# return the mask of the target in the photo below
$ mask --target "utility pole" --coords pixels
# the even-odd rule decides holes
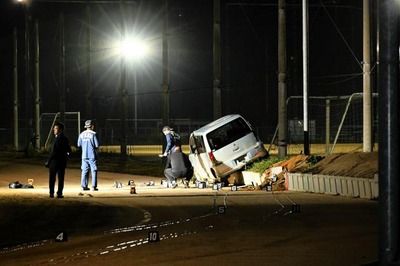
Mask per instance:
[[[92,116],[92,83],[91,62],[91,8],[89,2],[90,1],[87,1],[86,6],[86,65],[86,85],[85,106],[85,116],[89,118],[93,117]]]
[[[397,0],[380,0],[378,5],[379,11],[379,51],[378,49],[379,57],[379,74],[378,78],[379,92],[379,178],[379,211],[378,215],[379,219],[379,265],[399,265],[399,254],[400,250],[399,235],[399,219],[400,215],[399,208],[400,204],[399,197],[399,123],[399,52],[399,12]]]
[[[220,0],[214,0],[214,20],[213,25],[214,23],[213,32],[213,54],[214,80],[214,119],[218,119],[222,115],[221,85],[221,43],[220,38],[221,40],[220,25]]]
[[[59,75],[60,83],[60,121],[65,124],[65,70],[65,53],[64,32],[64,16],[63,12],[61,12],[59,18],[59,34],[60,62],[60,71]]]
[[[371,78],[371,66],[370,29],[370,0],[363,0],[363,84],[364,82],[363,91],[363,152],[371,152],[373,147],[372,136],[372,101]]]
[[[25,6],[25,117],[26,133],[28,145],[28,150],[31,140],[29,129],[29,107],[31,106],[28,101],[30,88],[30,18],[29,1]]]
[[[286,77],[286,0],[279,0],[278,5],[278,157],[283,158],[287,156],[287,111],[286,100],[287,96]]]
[[[14,101],[14,111],[13,115],[14,115],[13,119],[14,129],[14,148],[17,152],[18,151],[19,147],[19,127],[18,123],[19,117],[19,110],[18,89],[18,51],[17,32],[17,28],[14,28],[13,34],[14,44],[14,54],[13,73]]]
[[[162,38],[163,46],[163,55],[162,59],[163,63],[163,81],[162,85],[163,97],[163,111],[162,116],[163,124],[165,125],[169,125],[170,119],[170,112],[169,83],[169,79],[168,56],[168,0],[164,0],[164,6],[163,11],[164,15],[163,28]]]
[[[309,74],[308,65],[309,67],[308,60],[308,38],[309,34],[308,27],[308,0],[303,0],[302,8],[303,12],[302,18],[303,22],[302,24],[303,28],[303,116],[304,138],[304,154],[309,156],[310,152],[309,138],[310,140],[309,134],[308,103],[309,96],[308,95],[308,72]]]
[[[35,61],[34,59],[35,65],[35,148],[39,151],[41,147],[40,142],[40,135],[41,137],[40,128],[40,106],[41,102],[40,93],[39,72],[39,28],[38,21],[36,18],[35,23]]]
[[[121,141],[121,157],[125,160],[127,157],[127,113],[128,109],[127,104],[127,98],[126,75],[126,64],[124,55],[121,52],[121,78],[120,82],[121,104]],[[121,18],[121,41],[125,36],[126,32],[125,23],[125,5],[124,0],[120,0]]]

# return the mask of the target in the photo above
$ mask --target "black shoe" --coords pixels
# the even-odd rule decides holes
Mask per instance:
[[[52,194],[49,195],[50,198],[54,198],[54,195]]]
[[[94,187],[91,189],[94,191],[98,191],[98,188]]]
[[[84,192],[85,191],[90,190],[88,187],[83,187]]]
[[[64,198],[64,196],[62,195],[57,195],[57,198]]]
[[[190,186],[189,185],[189,181],[185,180],[184,182],[183,180],[184,186],[185,188],[189,188]]]

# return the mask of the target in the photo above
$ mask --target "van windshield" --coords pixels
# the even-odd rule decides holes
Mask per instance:
[[[235,141],[252,132],[251,128],[249,126],[242,118],[238,118],[228,123],[223,125],[207,134],[207,139],[210,146],[211,150],[217,150]]]

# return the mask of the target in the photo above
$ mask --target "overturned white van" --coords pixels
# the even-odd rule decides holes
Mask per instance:
[[[243,168],[244,166],[268,155],[263,143],[256,135],[250,124],[240,114],[232,114],[220,118],[198,129],[191,133],[189,141],[189,147],[190,151],[189,158],[193,166],[196,180],[213,182],[217,180],[220,181],[231,174]]]

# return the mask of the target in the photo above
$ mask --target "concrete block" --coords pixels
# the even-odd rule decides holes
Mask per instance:
[[[312,183],[311,191],[314,192],[319,192],[319,184],[318,177],[317,175],[313,175],[312,178],[313,182]]]
[[[366,194],[365,183],[363,180],[358,179],[357,182],[359,190],[359,197],[362,198],[366,198]]]
[[[310,190],[310,184],[311,186],[310,179],[311,175],[304,175],[303,178],[303,187],[304,191],[305,191],[309,192]]]
[[[293,185],[294,181],[293,181],[295,174],[290,173],[287,175],[288,185],[288,190],[294,190]]]
[[[378,174],[375,174],[374,176],[372,188],[373,188],[373,194],[374,198],[378,198],[379,196],[379,183]]]
[[[299,189],[299,184],[300,174],[297,174],[293,176],[293,190],[298,191]]]
[[[342,194],[340,195],[347,196],[349,195],[349,191],[347,182],[346,178],[341,178],[340,180],[341,186],[341,190]]]
[[[318,176],[319,182],[319,192],[321,193],[325,193],[326,190],[325,185],[325,180],[324,176],[320,175]]]
[[[304,191],[304,182],[303,178],[304,180],[304,175],[298,175],[298,190],[300,191]]]
[[[326,175],[324,178],[325,190],[322,192],[327,193],[329,194],[331,191],[331,184],[329,178],[328,179]]]
[[[336,177],[335,180],[335,184],[337,192],[338,195],[342,195],[342,190],[341,181],[341,177]]]
[[[353,192],[352,196],[357,197],[361,196],[360,195],[359,187],[358,182],[358,180],[354,178],[352,178],[350,179],[352,184]]]
[[[261,185],[263,181],[262,179],[262,175],[259,174],[259,173],[247,171],[243,171],[242,173],[245,185]]]
[[[371,183],[369,179],[365,179],[364,181],[365,195],[366,198],[371,199],[373,198]]]
[[[357,178],[320,175],[304,174],[294,173],[287,173],[288,190],[322,193],[337,195],[349,196],[373,199],[378,197],[379,192],[378,187],[378,179],[377,175],[374,179]]]
[[[336,181],[336,177],[332,176],[331,175],[328,179],[330,184],[330,189],[329,193],[335,195],[339,194],[338,193],[337,190]]]
[[[346,180],[347,184],[348,194],[348,196],[354,196],[353,182],[350,178]]]

